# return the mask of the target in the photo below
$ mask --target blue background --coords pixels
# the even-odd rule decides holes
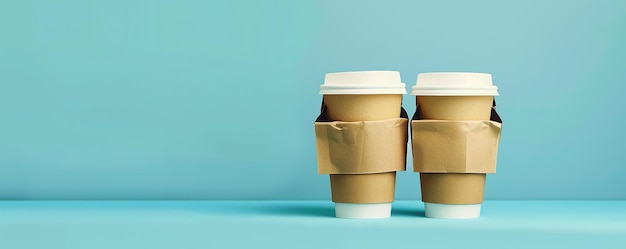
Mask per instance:
[[[399,70],[406,85],[414,85],[417,73],[432,71],[472,71],[492,73],[499,90],[498,109],[505,121],[498,161],[498,174],[488,176],[486,199],[626,199],[625,120],[624,73],[626,69],[626,1],[296,1],[39,1],[4,1],[0,7],[0,199],[330,199],[328,177],[316,172],[313,124],[322,97],[317,92],[326,72],[361,70]],[[419,199],[418,174],[401,172],[398,177],[397,199]],[[405,108],[412,113],[415,109],[412,97],[404,98]]]

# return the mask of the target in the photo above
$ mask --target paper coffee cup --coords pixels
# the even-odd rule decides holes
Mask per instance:
[[[411,95],[416,95],[416,101],[419,106],[422,119],[447,120],[489,120],[494,96],[498,96],[497,87],[492,85],[492,79],[490,74],[478,73],[424,73],[418,75],[416,85],[412,87]],[[474,218],[480,216],[480,206],[483,201],[485,178],[486,174],[444,173],[420,173],[422,198],[425,204],[425,212],[427,217],[440,218]]]
[[[396,118],[400,117],[402,95],[406,93],[405,84],[401,82],[399,71],[361,71],[359,72],[350,72],[330,73],[326,75],[324,84],[320,88],[320,94],[324,94],[324,102],[328,116],[331,120],[352,122],[357,121],[372,121]],[[336,204],[336,216],[342,218],[383,218],[390,217],[391,203],[394,199],[396,171],[371,174],[330,174],[332,199]]]

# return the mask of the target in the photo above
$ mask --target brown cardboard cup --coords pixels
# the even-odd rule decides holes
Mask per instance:
[[[326,74],[324,84],[320,86],[320,94],[323,94],[326,114],[331,121],[355,122],[362,121],[375,121],[400,118],[401,114],[402,95],[406,93],[405,84],[401,82],[400,75],[398,71],[360,71],[356,72],[343,72]],[[330,174],[332,199],[335,203],[336,216],[344,218],[385,218],[390,216],[391,204],[393,200],[395,185],[395,170],[390,172],[385,172],[350,174]]]
[[[438,173],[420,173],[422,196],[422,200],[429,203],[452,204],[478,204],[482,203],[484,190],[485,178],[485,174],[474,174]],[[493,103],[493,96],[418,96],[416,99],[421,111],[422,119],[451,120],[489,120],[491,112],[491,107]]]
[[[486,174],[444,173],[420,173],[422,200],[425,204],[425,214],[427,217],[440,218],[475,218],[480,216],[481,203],[483,202],[485,179]],[[423,119],[447,120],[489,120],[493,100],[493,96],[418,96],[416,100],[420,108],[421,114]]]
[[[371,174],[330,174],[332,201],[336,203],[336,213],[338,217],[361,218],[379,218],[388,217],[387,212],[390,216],[390,208],[394,198],[396,172],[390,172]],[[324,95],[324,102],[330,119],[340,121],[372,121],[396,118],[400,117],[400,111],[402,95],[396,94],[385,94],[353,95]],[[345,205],[346,203],[355,204],[378,204],[376,205]],[[382,203],[387,203],[387,205],[379,205]],[[379,208],[376,210],[370,210],[373,208]]]
[[[489,120],[493,103],[493,96],[497,95],[497,87],[493,86],[491,80],[491,75],[478,73],[428,73],[418,75],[417,83],[412,90],[412,95],[416,95],[416,102],[420,111],[421,119],[448,120]],[[479,173],[425,173],[420,173],[422,198],[425,205],[425,212],[427,217],[442,218],[474,218],[480,216],[480,205],[483,201],[485,180],[485,174]]]

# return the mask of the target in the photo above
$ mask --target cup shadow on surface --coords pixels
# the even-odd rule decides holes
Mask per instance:
[[[166,207],[165,209],[185,212],[198,213],[210,215],[229,216],[289,216],[312,217],[335,217],[334,206],[327,203],[311,202],[298,202],[292,203],[283,201],[273,202],[259,202],[236,201],[228,203],[220,203],[200,202],[193,204],[183,204]]]
[[[298,203],[296,204],[289,204],[275,205],[263,207],[260,211],[266,214],[272,215],[283,216],[297,216],[320,217],[328,217],[335,218],[334,207],[327,205],[322,205],[315,203],[308,204],[304,203]]]
[[[425,213],[423,208],[421,209],[414,208],[398,207],[392,207],[391,213],[391,217],[412,217],[425,218]]]

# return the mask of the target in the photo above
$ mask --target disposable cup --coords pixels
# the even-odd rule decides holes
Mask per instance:
[[[359,72],[327,73],[324,84],[320,88],[320,93],[324,95],[324,103],[329,119],[336,121],[345,121],[349,122],[362,121],[372,121],[396,118],[400,117],[402,95],[406,93],[405,85],[401,82],[399,72],[391,71],[363,71]],[[332,199],[335,204],[336,217],[345,218],[385,218],[390,216],[391,208],[391,203],[394,199],[396,171],[370,174],[331,174],[330,179]]]
[[[489,120],[494,96],[498,96],[497,87],[492,85],[491,75],[482,73],[426,73],[418,75],[417,82],[412,88],[412,95],[416,95],[416,102],[420,111],[420,119],[447,120]],[[425,205],[425,213],[427,217],[440,218],[475,218],[480,216],[481,203],[483,203],[486,174],[466,173],[425,173],[420,173],[422,198]]]

